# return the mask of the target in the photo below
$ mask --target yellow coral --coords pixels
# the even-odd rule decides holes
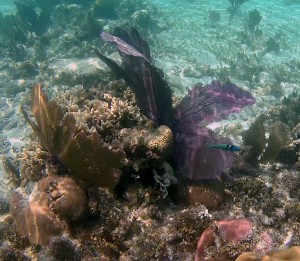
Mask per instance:
[[[245,253],[241,255],[234,261],[257,261],[258,255],[254,253]]]
[[[159,153],[164,153],[170,150],[171,147],[173,142],[173,136],[172,132],[170,128],[164,125],[159,126],[154,132],[150,134],[148,138],[146,138],[146,145],[149,150],[152,151]]]
[[[276,251],[269,253],[261,258],[260,261],[296,261],[300,260],[300,248],[299,246],[295,246],[288,249],[279,251]],[[257,257],[258,255],[254,253],[244,253],[237,258],[236,261],[253,261],[258,260]]]

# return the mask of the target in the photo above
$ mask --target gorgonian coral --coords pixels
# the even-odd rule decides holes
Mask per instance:
[[[30,180],[39,180],[43,174],[58,174],[67,171],[56,167],[65,166],[69,169],[71,175],[91,184],[114,189],[122,173],[118,169],[124,166],[127,172],[140,174],[141,170],[151,175],[152,168],[161,164],[170,153],[173,142],[173,135],[171,129],[166,126],[155,127],[152,122],[143,115],[136,103],[136,98],[123,81],[114,81],[105,86],[98,86],[97,88],[85,89],[80,85],[71,90],[60,92],[56,95],[55,100],[49,101],[43,92],[40,84],[33,89],[32,101],[33,113],[36,119],[36,123],[22,107],[24,116],[40,139],[43,149],[38,147],[25,149],[20,157],[22,167],[21,172],[23,176]],[[57,166],[53,168],[53,160]],[[44,152],[38,154],[38,150]],[[56,111],[56,115],[51,114]],[[66,122],[69,118],[71,121]]]
[[[42,91],[42,85],[38,84],[33,88],[32,95],[32,111],[37,123],[32,120],[23,108],[21,108],[23,114],[25,118],[39,138],[44,148],[52,155],[68,167],[73,175],[81,179],[92,183],[98,185],[113,189],[119,181],[120,173],[114,170],[119,168],[124,164],[125,154],[121,149],[113,149],[110,145],[105,143],[97,132],[91,133],[86,133],[83,131],[78,131],[76,128],[74,115],[69,113],[64,115],[62,108],[54,100],[48,101],[47,97]],[[80,161],[77,160],[80,156]]]
[[[104,40],[110,42],[115,43],[122,58],[122,62],[121,66],[111,59],[96,51],[97,56],[108,65],[115,73],[117,77],[124,79],[126,83],[130,86],[136,97],[137,102],[144,114],[158,125],[167,125],[175,136],[174,149],[174,153],[180,170],[190,179],[209,179],[219,177],[232,160],[232,154],[227,152],[215,151],[209,154],[206,146],[212,143],[216,143],[231,142],[227,139],[225,139],[208,130],[205,126],[208,123],[226,118],[230,112],[239,112],[244,106],[253,104],[255,100],[249,92],[243,90],[230,82],[222,83],[215,81],[208,85],[202,86],[198,85],[194,86],[178,105],[174,110],[172,104],[172,91],[168,84],[163,78],[163,73],[153,65],[151,60],[150,49],[146,41],[139,36],[138,32],[134,28],[128,31],[117,28],[114,36],[107,33],[100,34]]]

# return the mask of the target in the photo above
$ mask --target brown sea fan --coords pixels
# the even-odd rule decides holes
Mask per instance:
[[[70,114],[64,115],[63,110],[55,101],[48,101],[47,97],[42,91],[42,86],[39,82],[33,89],[32,94],[32,111],[35,118],[36,122],[31,119],[25,110],[21,106],[21,110],[25,119],[30,125],[40,140],[42,145],[50,154],[58,159],[62,163],[68,167],[72,175],[93,185],[97,185],[113,189],[119,181],[120,173],[116,169],[120,168],[124,164],[125,154],[121,149],[111,149],[110,146],[103,141],[98,133],[87,134],[82,131],[77,132],[74,115]]]

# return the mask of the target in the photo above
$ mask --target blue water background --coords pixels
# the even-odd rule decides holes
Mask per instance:
[[[0,11],[4,14],[10,14],[14,12],[15,12],[15,4],[14,6],[13,0],[1,0],[0,3]]]

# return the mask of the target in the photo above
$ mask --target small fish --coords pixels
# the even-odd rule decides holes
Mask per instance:
[[[238,146],[230,144],[214,144],[209,146],[206,148],[213,149],[219,149],[227,151],[236,152],[241,150],[242,149]]]

